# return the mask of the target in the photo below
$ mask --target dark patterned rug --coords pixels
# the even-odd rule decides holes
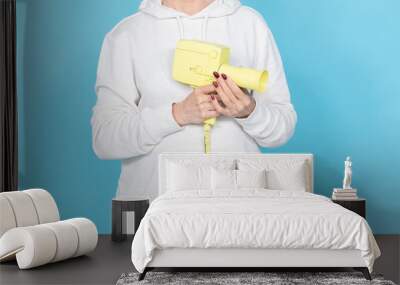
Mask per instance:
[[[255,284],[278,285],[316,284],[341,285],[365,284],[372,285],[396,285],[392,281],[384,280],[381,275],[372,275],[373,281],[366,280],[360,272],[320,272],[316,273],[308,272],[243,272],[217,272],[213,273],[203,272],[148,272],[144,280],[138,282],[138,273],[134,273],[122,274],[116,285],[139,285],[154,284],[161,285],[168,284],[175,285],[198,284],[227,285],[251,285]]]

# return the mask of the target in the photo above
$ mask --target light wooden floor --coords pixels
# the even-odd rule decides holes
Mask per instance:
[[[98,246],[96,250],[88,256],[79,257],[74,259],[52,264],[29,270],[19,270],[15,262],[4,263],[0,265],[0,285],[19,284],[115,284],[121,274],[125,272],[132,272],[134,269],[130,259],[130,250],[131,242],[130,240],[120,243],[112,243],[109,236],[100,236]],[[375,236],[382,252],[382,257],[378,259],[375,265],[375,272],[384,274],[385,278],[393,281],[399,284],[400,274],[400,236]]]

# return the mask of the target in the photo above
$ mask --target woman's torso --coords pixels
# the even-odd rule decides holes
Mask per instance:
[[[130,34],[131,43],[131,58],[135,76],[135,81],[140,97],[137,103],[140,110],[183,100],[192,90],[191,86],[186,86],[173,80],[172,73],[173,56],[176,44],[181,37],[188,39],[201,40],[204,18],[193,19],[181,18],[184,29],[184,35],[179,33],[178,21],[174,18],[166,19],[159,19],[140,12],[123,21],[119,28]],[[149,195],[153,198],[157,196],[157,168],[158,154],[164,152],[204,152],[203,133],[202,125],[191,125],[186,127],[181,131],[168,136],[155,147],[151,153],[129,159],[123,161],[117,196]],[[238,66],[246,66],[250,67],[254,65],[253,48],[255,43],[254,34],[250,32],[252,23],[251,11],[241,7],[236,13],[228,16],[208,19],[205,37],[205,41],[224,45],[229,47],[231,51],[230,64]],[[259,152],[259,148],[253,139],[245,133],[234,119],[220,117],[211,132],[211,152]]]

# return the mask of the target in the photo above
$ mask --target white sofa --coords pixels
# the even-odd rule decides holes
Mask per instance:
[[[16,259],[20,269],[27,269],[62,260],[86,254],[95,249],[98,239],[97,229],[94,223],[85,218],[78,218],[61,221],[56,203],[50,193],[42,189],[29,189],[31,190],[8,192],[0,193],[0,262]]]

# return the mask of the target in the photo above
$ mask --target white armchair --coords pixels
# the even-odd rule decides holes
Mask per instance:
[[[27,269],[50,263],[55,262],[82,255],[94,250],[97,244],[98,236],[97,229],[93,222],[85,218],[78,218],[61,221],[56,203],[50,193],[42,189],[30,189],[30,190],[0,193],[0,262],[16,259],[20,269]]]

